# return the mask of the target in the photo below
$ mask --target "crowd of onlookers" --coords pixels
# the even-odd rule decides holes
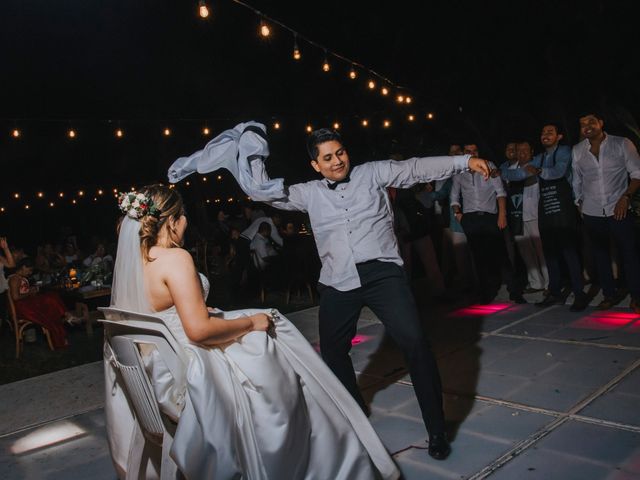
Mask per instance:
[[[564,134],[560,126],[550,122],[542,125],[539,140],[515,139],[506,144],[503,161],[492,163],[492,176],[486,181],[478,173],[464,172],[449,179],[415,187],[407,191],[392,192],[400,248],[407,265],[412,264],[412,252],[417,254],[429,278],[435,295],[441,295],[447,286],[476,292],[480,301],[489,302],[495,297],[502,283],[506,283],[511,301],[526,303],[523,294],[541,291],[545,294],[538,306],[564,304],[568,296],[573,293],[572,311],[582,311],[601,290],[604,298],[598,303],[598,309],[609,309],[631,295],[631,309],[640,314],[640,158],[634,145],[628,138],[606,134],[600,114],[589,112],[579,118],[581,141],[572,147],[563,144]],[[484,158],[475,142],[450,146],[449,155],[467,154]]]

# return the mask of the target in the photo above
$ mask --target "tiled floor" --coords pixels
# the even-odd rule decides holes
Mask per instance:
[[[422,315],[436,351],[445,389],[445,406],[454,453],[445,461],[434,461],[426,454],[426,433],[403,359],[369,311],[364,312],[351,355],[364,393],[372,406],[371,422],[400,467],[405,479],[580,479],[640,479],[640,317],[620,308],[603,314],[592,309],[577,315],[560,306],[541,309],[531,306],[497,302],[492,305],[460,308],[448,312],[422,311]],[[0,479],[115,478],[106,442],[101,400],[103,384],[100,362],[0,387]],[[317,342],[317,310],[313,309],[289,315],[312,344]]]

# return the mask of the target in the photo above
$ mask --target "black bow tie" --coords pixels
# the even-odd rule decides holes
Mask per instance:
[[[346,177],[340,180],[336,181],[332,183],[328,181],[327,182],[328,189],[335,190],[337,186],[338,185],[342,183],[348,183],[350,180],[350,176],[349,173]]]

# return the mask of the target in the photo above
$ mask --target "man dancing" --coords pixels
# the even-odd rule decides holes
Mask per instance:
[[[286,198],[268,202],[276,208],[308,212],[322,265],[318,288],[320,295],[319,325],[321,356],[367,414],[368,409],[358,388],[355,374],[349,354],[361,309],[367,305],[382,322],[404,354],[429,437],[429,454],[435,459],[444,459],[450,454],[450,447],[446,437],[441,382],[436,361],[420,323],[414,300],[403,268],[393,227],[392,208],[386,187],[407,188],[415,184],[444,179],[468,169],[482,174],[486,180],[490,172],[487,161],[467,155],[408,159],[404,161],[385,161],[371,162],[351,168],[349,156],[339,134],[329,128],[313,131],[308,140],[308,151],[312,168],[322,175],[323,179],[289,186]],[[269,181],[262,160],[251,161],[252,176],[257,183]]]

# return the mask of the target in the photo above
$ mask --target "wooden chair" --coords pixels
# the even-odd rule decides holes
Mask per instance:
[[[16,311],[14,302],[9,291],[7,293],[7,300],[10,324],[11,327],[15,334],[16,350],[16,359],[19,359],[24,346],[24,337],[23,337],[25,329],[32,326],[37,326],[41,328],[47,340],[50,349],[54,350],[49,330],[46,328],[27,320],[18,318]]]
[[[250,253],[251,257],[250,268],[258,282],[258,289],[260,297],[261,303],[264,304],[266,291],[265,290],[265,284],[264,271],[260,267],[260,263],[256,251],[251,248]]]

